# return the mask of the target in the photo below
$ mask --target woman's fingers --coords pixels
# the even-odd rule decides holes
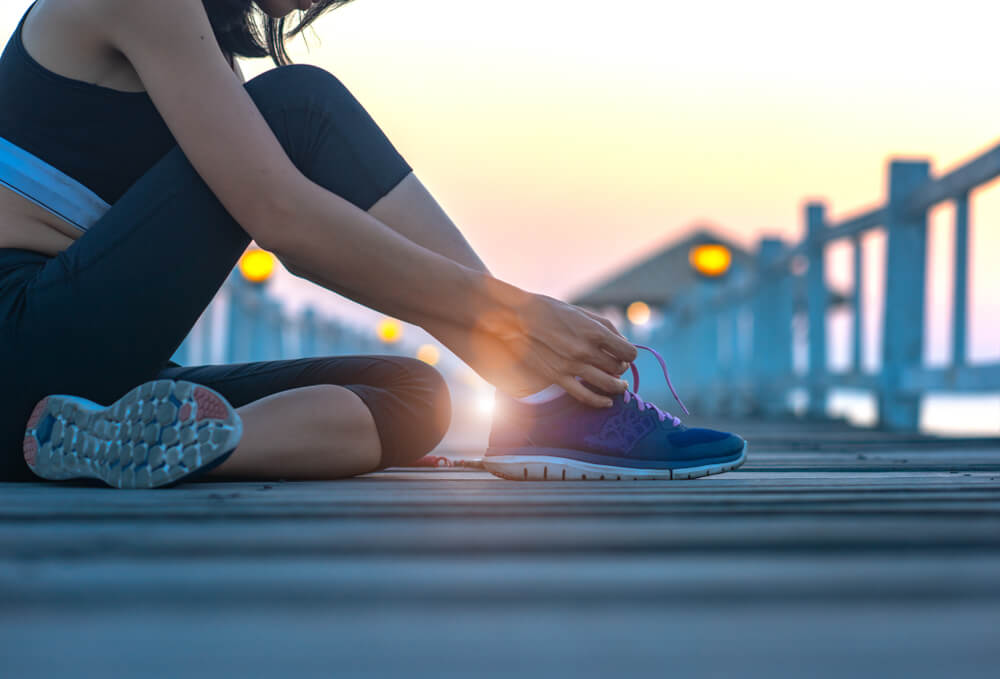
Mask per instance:
[[[612,406],[612,400],[608,397],[598,394],[585,386],[573,376],[563,375],[555,382],[562,387],[572,396],[586,405],[597,408],[605,408]]]
[[[638,350],[628,341],[623,337],[604,328],[603,332],[604,336],[600,344],[600,346],[608,351],[616,359],[630,363],[636,359]]]
[[[534,303],[523,308],[522,329],[503,339],[510,344],[524,348],[523,361],[546,379],[551,379],[580,401],[594,407],[605,407],[610,404],[610,398],[593,390],[601,390],[610,394],[622,393],[625,387],[619,377],[636,357],[637,349],[620,334],[608,320],[586,310],[543,295],[535,295]],[[585,379],[592,389],[579,381]]]
[[[594,367],[569,361],[539,342],[532,342],[531,350],[525,357],[525,366],[562,387],[577,400],[592,407],[607,407],[611,402],[607,395],[597,393],[577,379],[578,376],[596,388],[612,394],[623,393],[625,386],[624,382],[616,377]]]
[[[578,307],[586,314],[603,325],[608,329],[620,337],[625,338],[622,334],[611,321],[604,317],[590,311],[582,307]]]
[[[604,392],[612,394],[622,394],[628,386],[626,382],[618,378],[592,366],[591,365],[582,366],[576,371],[578,376],[585,381]]]
[[[592,357],[591,365],[607,374],[615,377],[619,376],[627,369],[627,365],[612,356],[602,349]]]

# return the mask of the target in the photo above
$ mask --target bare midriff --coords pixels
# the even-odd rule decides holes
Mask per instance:
[[[0,248],[16,248],[30,250],[53,256],[65,249],[84,233],[79,229],[4,186],[0,186]]]
[[[25,50],[43,67],[61,76],[114,90],[131,93],[144,91],[142,80],[127,59],[101,36],[89,34],[81,27],[102,24],[94,21],[81,21],[79,14],[93,11],[89,4],[66,0],[39,0],[25,20],[22,35]],[[68,247],[85,232],[6,187],[0,184],[0,248],[19,248],[54,256]],[[235,60],[230,59],[229,64],[244,81]]]

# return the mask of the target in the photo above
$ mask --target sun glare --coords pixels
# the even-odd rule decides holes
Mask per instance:
[[[493,413],[495,405],[495,391],[483,391],[478,397],[476,403],[477,411],[484,416],[491,416]]]

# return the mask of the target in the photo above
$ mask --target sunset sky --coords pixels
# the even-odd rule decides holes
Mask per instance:
[[[801,231],[801,203],[812,196],[829,200],[833,217],[854,212],[882,199],[886,159],[892,155],[927,157],[939,172],[995,144],[1000,136],[1000,91],[997,86],[995,36],[1000,12],[992,2],[957,0],[940,4],[869,0],[819,4],[788,1],[665,3],[642,0],[542,0],[531,3],[498,3],[463,0],[359,0],[317,21],[314,30],[290,43],[293,60],[322,66],[339,77],[367,108],[497,275],[530,290],[567,297],[683,233],[695,222],[710,221],[723,234],[750,248],[764,232],[796,239]],[[1000,357],[996,324],[988,328],[988,318],[1000,318],[1000,273],[990,259],[1000,248],[1000,193],[993,187],[974,196],[971,353],[980,359]],[[936,337],[946,338],[950,209],[940,210],[932,231],[932,352],[948,352]],[[274,287],[299,302],[308,300],[339,309],[330,292],[285,276]],[[0,26],[8,36],[30,1],[7,0],[0,10]],[[248,78],[272,66],[260,58],[242,62]]]
[[[988,4],[961,0],[943,5],[852,0],[824,5],[770,0],[759,2],[656,3],[645,0],[547,0],[517,5],[455,0],[359,0],[317,21],[314,32],[292,42],[293,59],[330,69],[358,96],[497,275],[532,290],[563,296],[574,293],[683,233],[693,222],[706,221],[748,248],[765,232],[796,239],[801,232],[801,203],[810,196],[827,199],[834,219],[879,201],[883,193],[885,164],[890,155],[928,157],[939,172],[995,144],[1000,136],[1000,91],[996,85],[994,31],[1000,12]],[[1000,194],[988,188],[974,199],[972,357],[1000,358],[996,327],[987,333],[986,319],[1000,317],[999,280],[989,255],[1000,250]],[[931,238],[934,249],[929,295],[932,312],[930,358],[946,354],[951,209],[943,208],[934,215]],[[263,59],[245,63],[248,78],[269,66]]]

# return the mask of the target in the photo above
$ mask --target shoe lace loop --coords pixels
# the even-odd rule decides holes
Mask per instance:
[[[679,418],[666,411],[662,410],[654,404],[646,401],[638,395],[639,379],[639,372],[633,361],[630,365],[633,378],[633,386],[631,390],[626,390],[623,399],[625,403],[629,403],[633,397],[637,400],[637,410],[642,411],[647,407],[652,408],[657,414],[660,421],[665,421],[667,417],[671,418],[674,427],[679,426],[681,422]],[[655,356],[661,367],[668,386],[673,396],[686,414],[690,414],[672,385],[664,359],[657,351],[645,345],[635,344],[636,348],[647,350]]]

